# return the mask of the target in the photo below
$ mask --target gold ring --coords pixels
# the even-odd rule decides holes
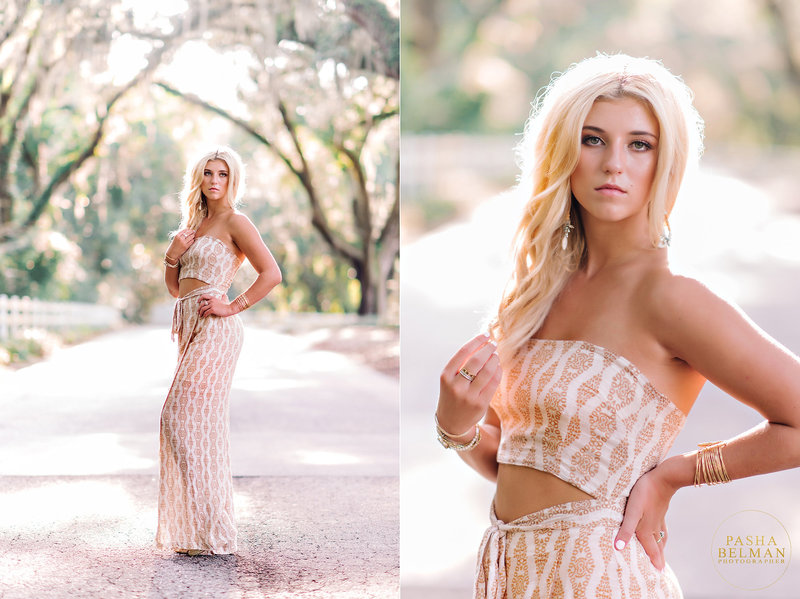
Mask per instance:
[[[661,543],[665,536],[665,531],[661,530],[659,530],[658,533],[658,538],[656,541],[657,545],[660,541]]]
[[[459,370],[459,374],[469,381],[470,383],[474,380],[476,375],[475,375],[471,373],[464,367],[463,367]]]

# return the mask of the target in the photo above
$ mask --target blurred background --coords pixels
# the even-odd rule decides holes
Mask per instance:
[[[403,276],[401,290],[402,341],[401,566],[404,599],[470,597],[477,549],[487,524],[493,487],[436,443],[433,418],[441,369],[457,348],[479,331],[496,304],[509,272],[508,252],[522,201],[512,190],[517,174],[513,152],[536,92],[549,83],[551,74],[598,52],[622,52],[659,59],[694,90],[696,106],[706,121],[706,149],[699,172],[688,180],[671,218],[673,240],[669,256],[675,269],[696,277],[744,309],[757,324],[797,354],[800,350],[800,326],[797,317],[800,294],[800,201],[796,193],[800,180],[800,5],[786,0],[746,0],[726,3],[697,0],[526,0],[402,1],[402,90],[401,167]],[[754,591],[732,586],[717,570],[712,555],[713,534],[725,519],[741,510],[767,511],[782,523],[797,548],[800,537],[800,512],[792,498],[800,484],[800,472],[791,471],[739,481],[721,487],[683,490],[674,497],[668,517],[670,537],[666,555],[688,598],[793,597],[800,582],[800,568],[795,558],[785,570],[753,570],[751,580],[773,577],[772,585]],[[702,441],[729,438],[762,421],[760,416],[710,385],[705,387],[672,452],[686,452]]]
[[[397,0],[340,2],[321,0],[102,0],[8,0],[0,11],[0,296],[104,306],[88,327],[164,320],[165,309],[152,311],[165,301],[162,258],[169,235],[180,222],[178,194],[188,159],[211,144],[234,146],[246,162],[248,190],[242,210],[253,220],[282,268],[284,281],[256,311],[347,313],[372,316],[372,322],[397,324],[397,265],[399,244],[398,145],[399,29]],[[0,322],[0,363],[9,363],[21,354],[42,351],[47,318],[34,325],[19,322],[22,303],[0,308],[17,314],[15,322]],[[246,267],[237,278],[231,293],[241,293],[255,275]]]

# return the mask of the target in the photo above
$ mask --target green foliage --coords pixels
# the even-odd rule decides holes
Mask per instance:
[[[10,339],[0,345],[0,364],[7,365],[27,362],[33,359],[41,357],[45,354],[45,350],[44,346],[39,340],[33,339]]]
[[[796,52],[800,44],[800,15],[791,2],[767,1],[699,3],[688,0],[608,0],[603,2],[544,0],[475,0],[470,2],[410,0],[403,2],[402,77],[403,130],[409,132],[435,131],[494,132],[510,133],[520,131],[537,91],[549,82],[551,74],[598,52],[620,52],[660,59],[675,73],[680,75],[695,92],[697,110],[708,120],[707,135],[709,146],[715,142],[766,145],[800,145],[800,61]]]
[[[379,0],[356,0],[344,3],[286,3],[277,14],[255,14],[246,19],[226,0],[215,0],[159,22],[139,23],[132,8],[124,12],[116,0],[90,7],[79,0],[66,0],[41,13],[39,2],[17,4],[7,15],[8,22],[23,14],[13,35],[0,43],[0,91],[9,95],[0,110],[0,292],[48,299],[99,302],[119,307],[128,321],[144,320],[153,304],[169,299],[163,281],[163,252],[180,219],[177,199],[187,158],[214,131],[217,142],[233,145],[253,166],[244,212],[252,219],[281,265],[285,283],[263,304],[274,309],[341,311],[359,310],[359,285],[351,263],[332,251],[312,225],[309,196],[275,153],[217,116],[164,93],[144,80],[129,89],[111,69],[114,41],[128,36],[150,45],[146,69],[169,65],[183,41],[202,40],[219,52],[248,53],[256,67],[238,95],[254,126],[265,132],[296,167],[300,150],[335,235],[362,251],[386,221],[394,188],[397,147],[397,21]],[[360,168],[376,219],[366,229],[353,221],[351,205],[364,201],[355,173]],[[256,273],[243,269],[231,291],[241,291],[251,283]],[[296,130],[284,129],[275,99],[283,101]],[[257,11],[264,7],[257,3],[237,10]],[[31,41],[31,58],[27,59],[25,41]],[[33,214],[34,227],[24,223]],[[288,60],[278,67],[275,57]]]

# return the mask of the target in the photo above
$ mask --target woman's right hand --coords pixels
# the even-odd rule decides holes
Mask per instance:
[[[171,261],[178,261],[190,246],[194,243],[195,237],[195,230],[188,228],[180,231],[176,234],[166,251],[166,257]]]
[[[455,440],[460,436],[473,435],[474,427],[485,415],[492,398],[502,378],[502,372],[496,346],[486,335],[482,334],[472,339],[461,348],[446,365],[440,377],[440,392],[438,406],[436,412],[440,427],[444,430],[453,433]],[[462,368],[475,377],[472,381],[460,373]]]

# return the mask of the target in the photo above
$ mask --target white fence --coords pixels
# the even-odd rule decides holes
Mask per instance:
[[[27,297],[7,296],[3,294],[0,298],[0,340],[23,337],[27,331],[40,330],[61,330],[79,327],[104,328],[116,325],[121,320],[119,311],[111,307],[88,303],[68,302],[47,302]]]

